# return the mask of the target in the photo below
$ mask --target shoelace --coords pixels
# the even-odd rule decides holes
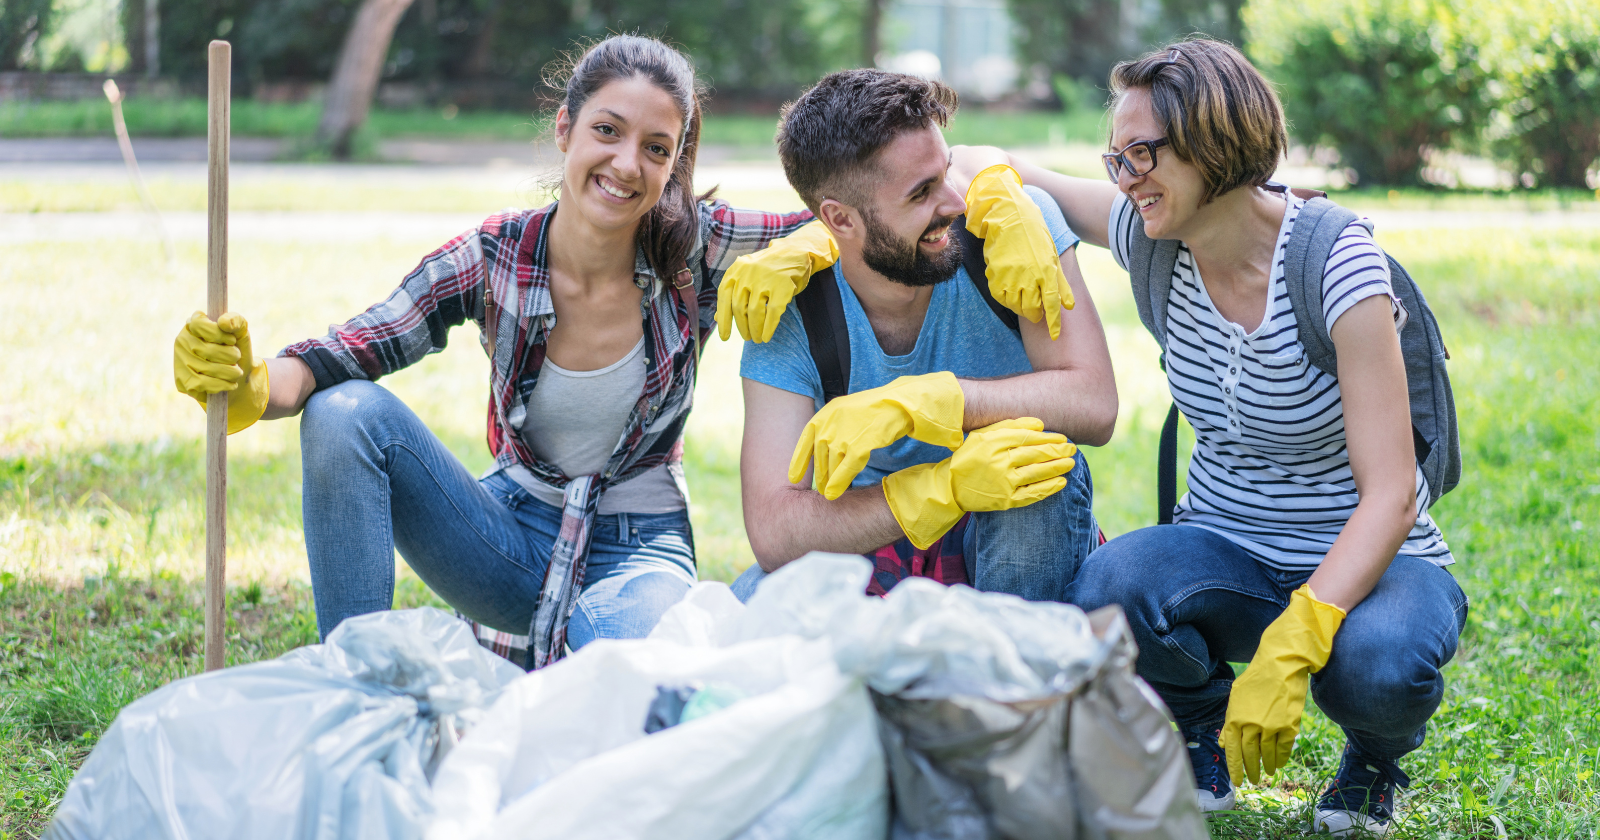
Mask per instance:
[[[1385,821],[1389,820],[1394,812],[1396,788],[1410,787],[1410,778],[1392,761],[1359,756],[1353,749],[1347,747],[1334,781],[1319,803],[1321,807],[1366,814],[1370,817]]]
[[[1208,789],[1220,797],[1232,788],[1220,743],[1220,727],[1213,729],[1185,729],[1184,734],[1191,765],[1199,789]]]

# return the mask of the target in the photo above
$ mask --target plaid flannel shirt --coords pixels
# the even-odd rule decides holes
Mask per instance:
[[[636,255],[635,284],[645,291],[640,310],[645,323],[646,382],[619,443],[600,475],[570,477],[538,459],[519,435],[520,409],[534,389],[545,357],[545,341],[555,322],[548,266],[548,233],[557,206],[497,214],[425,257],[387,299],[326,334],[286,347],[281,355],[298,357],[311,368],[318,390],[352,379],[376,380],[444,349],[449,329],[470,319],[484,329],[485,295],[492,295],[498,311],[495,347],[485,347],[492,359],[487,430],[488,446],[499,468],[520,464],[542,481],[567,490],[563,522],[529,640],[530,665],[541,666],[561,656],[567,618],[581,588],[594,510],[604,490],[664,463],[682,460],[682,433],[691,405],[697,366],[696,349],[713,327],[717,288],[731,262],[810,222],[810,212],[781,214],[735,209],[720,200],[699,203],[699,241],[687,262],[697,290],[698,317],[692,333],[686,305],[646,262],[642,250]]]

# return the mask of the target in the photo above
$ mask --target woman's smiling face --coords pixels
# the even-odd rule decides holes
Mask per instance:
[[[1191,163],[1181,160],[1169,145],[1156,149],[1156,166],[1144,175],[1134,176],[1125,167],[1120,169],[1118,186],[1131,200],[1143,219],[1146,235],[1154,239],[1183,239],[1183,229],[1194,219],[1206,190],[1200,170]],[[1120,151],[1131,143],[1165,138],[1165,131],[1153,108],[1149,90],[1141,88],[1129,88],[1120,98],[1113,116],[1112,150]]]
[[[657,204],[671,175],[684,128],[685,116],[669,94],[639,75],[607,83],[585,101],[575,118],[564,107],[557,116],[557,146],[565,154],[562,207],[577,209],[587,222],[606,231],[632,227]]]

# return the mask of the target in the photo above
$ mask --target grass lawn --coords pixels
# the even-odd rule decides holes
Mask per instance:
[[[145,241],[9,244],[0,266],[0,349],[0,613],[0,840],[37,835],[82,758],[123,704],[201,666],[202,474],[201,411],[171,389],[171,335],[201,300],[205,257],[199,243],[180,244],[177,272],[169,275],[158,247]],[[1600,230],[1478,227],[1380,231],[1380,240],[1419,278],[1443,322],[1462,425],[1464,482],[1434,510],[1459,561],[1454,570],[1473,602],[1470,620],[1426,745],[1402,763],[1415,782],[1401,837],[1595,837],[1600,828],[1600,558],[1594,534],[1600,526],[1600,282]],[[300,527],[297,423],[264,423],[230,440],[230,662],[252,662],[316,640]],[[232,257],[232,306],[248,315],[261,353],[316,332],[381,298],[435,241],[375,241],[341,245],[235,242]],[[1082,258],[1093,295],[1108,325],[1123,407],[1114,442],[1091,451],[1100,521],[1112,537],[1155,521],[1154,442],[1168,403],[1153,344],[1139,326],[1125,282],[1104,251],[1085,248]],[[749,562],[737,489],[738,345],[711,342],[686,443],[702,577],[728,580]],[[470,330],[457,328],[450,350],[386,380],[475,472],[489,463],[483,442],[485,361]],[[1299,835],[1315,796],[1336,765],[1343,738],[1312,709],[1292,765],[1270,786],[1246,788],[1241,813],[1211,823],[1217,837],[1286,837]],[[439,603],[401,564],[396,605]],[[282,209],[320,209],[315,192],[282,197]],[[1469,199],[1434,198],[1430,209],[1484,209]],[[735,200],[770,205],[791,198],[733,191]]]
[[[554,114],[421,108],[405,109],[375,108],[357,139],[358,150],[384,139],[401,137],[470,140],[532,141],[542,136]],[[1099,142],[1103,140],[1102,113],[1084,108],[1067,114],[1056,112],[992,112],[971,108],[958,113],[948,133],[950,143],[987,142],[1011,147],[1070,142]],[[0,102],[0,137],[43,137],[112,136],[111,106],[101,98],[68,102]],[[130,99],[124,103],[125,120],[132,137],[205,136],[207,102],[199,97],[176,99]],[[237,136],[305,138],[313,134],[322,109],[319,103],[271,103],[239,98],[231,107],[232,131]],[[702,144],[767,148],[772,143],[777,115],[709,114],[703,123]]]

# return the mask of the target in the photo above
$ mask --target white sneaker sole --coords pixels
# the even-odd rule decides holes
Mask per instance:
[[[1210,790],[1196,789],[1197,803],[1201,812],[1206,813],[1217,811],[1231,810],[1235,807],[1236,801],[1235,793],[1231,788],[1225,796],[1218,797]]]
[[[1367,815],[1345,810],[1320,809],[1316,811],[1312,826],[1312,834],[1327,834],[1338,837],[1385,837],[1393,830],[1394,821],[1381,821]]]

